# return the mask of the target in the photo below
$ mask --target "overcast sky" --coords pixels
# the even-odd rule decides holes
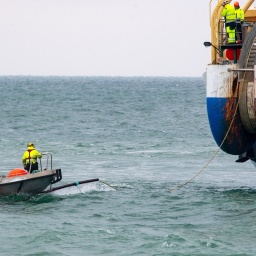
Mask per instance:
[[[0,75],[44,75],[119,76],[201,76],[210,60],[210,49],[203,46],[203,41],[210,41],[209,16],[209,0],[71,0],[0,0]],[[218,0],[213,0],[213,9]]]

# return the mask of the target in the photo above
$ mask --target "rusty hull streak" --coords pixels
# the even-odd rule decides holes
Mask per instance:
[[[234,73],[234,78],[232,84],[232,95],[236,95],[237,98],[238,86],[238,74],[236,73]]]
[[[234,121],[228,135],[226,139],[228,143],[229,144],[233,144],[233,142],[237,139],[241,137],[240,132],[242,127],[242,123],[240,122],[236,122],[237,119],[240,119],[240,114],[238,110],[236,113],[236,110],[238,102],[238,90],[239,86],[237,74],[234,74],[232,84],[231,90],[229,90],[230,94],[227,99],[225,106],[223,108],[225,115],[224,117],[227,125],[229,129],[229,127],[234,117]],[[243,144],[241,140],[237,142],[239,143],[239,147]],[[228,87],[230,88],[229,84]]]

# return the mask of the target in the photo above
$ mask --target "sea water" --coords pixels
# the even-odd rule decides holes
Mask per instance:
[[[1,246],[0,255],[139,255],[171,255],[175,256],[192,255],[256,255],[256,173],[252,162],[236,163],[237,157],[219,151],[209,128],[206,107],[206,90],[203,78],[147,77],[0,77],[1,126],[0,131],[0,175],[4,175],[14,168],[22,167],[21,158],[28,142],[32,141],[39,151],[53,153],[53,168],[61,168],[63,176],[62,180],[57,186],[98,177],[101,181],[70,187],[47,194],[31,196],[25,195],[0,197],[0,207],[1,229],[0,236]]]

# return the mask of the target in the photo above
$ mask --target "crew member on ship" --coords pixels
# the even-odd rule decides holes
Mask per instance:
[[[228,1],[224,1],[222,4],[223,8],[221,15],[225,18],[225,22],[226,32],[228,36],[228,43],[234,43],[236,42],[236,38],[235,36],[236,32],[235,27],[236,29],[236,17],[235,8],[231,5],[230,5]]]
[[[27,144],[27,149],[24,153],[22,158],[22,162],[25,170],[26,170],[31,173],[35,170],[38,170],[38,165],[37,158],[41,158],[42,157],[42,153],[41,153],[35,149],[34,144],[31,142]]]

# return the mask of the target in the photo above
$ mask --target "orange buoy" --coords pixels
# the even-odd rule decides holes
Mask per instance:
[[[17,176],[20,176],[28,174],[29,173],[25,170],[20,168],[16,168],[12,170],[8,173],[7,177],[9,178]]]

